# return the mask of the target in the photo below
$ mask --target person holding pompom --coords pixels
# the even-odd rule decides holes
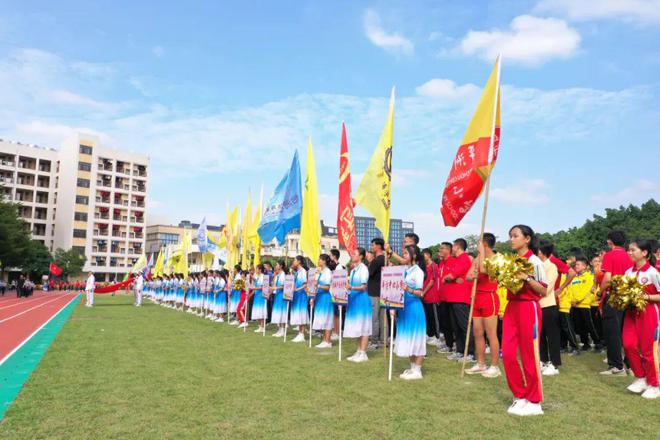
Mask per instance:
[[[543,399],[539,352],[539,339],[541,328],[542,314],[539,302],[542,295],[546,293],[547,285],[544,264],[535,254],[536,246],[534,231],[527,225],[514,225],[509,232],[511,248],[520,257],[527,259],[533,267],[533,273],[520,273],[517,278],[524,282],[522,288],[516,292],[509,290],[507,294],[508,303],[503,320],[502,345],[502,356],[507,382],[514,396],[514,401],[508,410],[509,414],[521,416],[542,415],[543,411],[540,403]],[[519,351],[522,368],[518,360]]]
[[[644,286],[645,292],[644,298],[647,302],[643,311],[629,310],[625,312],[623,328],[623,343],[625,354],[636,379],[627,389],[634,393],[641,394],[642,398],[653,399],[660,397],[659,369],[657,348],[660,330],[660,314],[659,310],[660,294],[660,274],[655,267],[654,244],[651,240],[637,240],[629,244],[629,253],[635,265],[626,271],[625,276],[637,278],[638,282]]]

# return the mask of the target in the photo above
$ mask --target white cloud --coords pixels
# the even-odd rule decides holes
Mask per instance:
[[[545,192],[549,185],[542,179],[532,179],[528,180],[524,180],[508,186],[491,188],[490,194],[493,199],[506,204],[517,205],[540,205],[548,203],[550,199]]]
[[[573,56],[578,52],[581,40],[579,33],[562,20],[554,18],[541,18],[528,15],[521,15],[513,19],[508,30],[495,29],[488,31],[469,31],[460,43],[457,50],[464,55],[477,55],[492,62],[500,52],[506,60],[528,65],[538,65],[553,59],[565,59]]]
[[[48,93],[48,96],[55,102],[61,104],[88,107],[106,112],[112,111],[117,108],[113,103],[95,100],[75,93],[67,90],[53,90]]]
[[[617,192],[608,194],[598,194],[591,197],[591,201],[602,203],[608,207],[615,207],[620,205],[637,204],[642,203],[651,198],[655,198],[656,200],[660,200],[660,182],[655,182],[645,179],[635,180],[632,185],[623,188]]]
[[[161,46],[157,45],[152,48],[152,53],[155,57],[160,58],[164,56],[165,54],[165,49]]]
[[[429,81],[415,88],[417,95],[452,100],[457,99],[461,99],[467,96],[472,96],[476,95],[480,92],[480,88],[473,84],[457,85],[453,80],[436,78]]]
[[[547,12],[562,15],[570,20],[581,21],[585,21],[601,19],[613,19],[645,25],[654,24],[660,24],[660,0],[546,0],[542,0],[535,6],[534,10],[538,12]]]
[[[366,36],[373,44],[387,51],[399,54],[412,55],[414,51],[414,44],[408,39],[398,33],[389,33],[382,28],[379,14],[375,11],[371,9],[367,9],[364,14],[363,23]]]

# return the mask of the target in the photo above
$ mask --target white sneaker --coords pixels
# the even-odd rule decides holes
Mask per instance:
[[[412,370],[413,369],[409,370],[408,369],[409,373],[403,377],[400,377],[404,380],[418,380],[423,378],[422,371],[421,373],[421,368],[418,369]]]
[[[331,341],[338,341],[339,339],[339,335],[333,332],[331,335]]]
[[[648,387],[642,394],[641,396],[646,399],[655,399],[659,397],[660,397],[660,387]]]
[[[470,375],[479,374],[483,374],[487,369],[488,368],[484,365],[476,364],[470,368],[466,370],[465,371],[466,374]]]
[[[426,340],[426,344],[429,345],[437,346],[438,342],[439,342],[436,336],[429,337],[427,336]]]
[[[541,374],[544,376],[554,376],[559,375],[559,370],[551,363],[549,363],[545,365],[545,366],[542,370]]]
[[[543,409],[539,403],[534,403],[527,401],[527,403],[522,407],[517,415],[524,416],[544,415]]]
[[[367,362],[369,359],[366,352],[359,352],[357,356],[352,362],[359,363]]]
[[[439,345],[436,351],[438,352],[436,353],[443,354],[448,353],[451,351],[449,347],[445,344],[440,344],[442,345]]]
[[[347,360],[352,362],[358,357],[359,353],[359,352],[356,351],[354,354],[346,358]]]
[[[246,322],[244,322],[240,324],[239,323],[238,328],[244,328],[248,327],[248,323]]]
[[[482,374],[483,377],[490,378],[495,378],[501,376],[501,372],[498,366],[492,365],[486,369]]]
[[[646,378],[638,378],[634,380],[632,384],[627,387],[628,391],[638,394],[642,393],[648,389],[649,387]]]
[[[284,329],[280,327],[277,332],[272,335],[274,337],[283,337],[284,335]]]
[[[235,320],[232,321],[228,324],[234,326],[240,325],[239,324],[239,322]]]
[[[259,327],[253,331],[256,333],[263,333],[264,329],[261,325],[260,327]]]
[[[299,342],[303,342],[305,341],[305,337],[303,333],[298,333],[296,337],[292,339],[292,342],[299,343]]]
[[[402,379],[403,379],[408,375],[410,374],[411,370],[412,369],[406,369],[398,376]]]
[[[221,323],[225,322],[224,318],[220,317],[219,317],[215,319],[215,321]]]
[[[322,341],[322,342],[316,345],[315,347],[321,349],[327,348],[331,348],[333,343],[329,342]]]
[[[462,356],[462,355],[456,352],[451,352],[447,357],[448,360],[456,360],[461,358]]]
[[[525,399],[514,399],[512,405],[508,408],[507,413],[514,415],[520,415],[520,413],[521,409],[529,402]]]

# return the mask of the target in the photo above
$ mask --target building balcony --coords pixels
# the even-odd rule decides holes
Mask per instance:
[[[109,214],[107,213],[95,213],[94,218],[97,219],[109,220]]]
[[[15,163],[14,161],[4,159],[0,159],[0,167],[13,168],[14,168],[16,164]]]

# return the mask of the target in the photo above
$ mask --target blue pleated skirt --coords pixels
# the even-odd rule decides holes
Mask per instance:
[[[237,290],[232,290],[231,294],[230,303],[230,312],[232,313],[236,313],[238,306],[238,305],[240,301],[241,291]]]
[[[304,325],[308,324],[309,320],[308,313],[308,298],[307,294],[303,291],[294,292],[293,300],[291,306],[291,312],[290,325]]]
[[[316,296],[314,302],[314,311],[312,328],[315,330],[331,330],[334,326],[334,311],[330,293],[326,291],[319,291]]]
[[[287,302],[283,298],[283,293],[280,289],[274,293],[273,306],[271,318],[271,323],[276,324],[285,324],[287,321]]]
[[[218,292],[215,299],[215,313],[226,313],[227,311],[227,292],[223,290],[223,291]]]
[[[405,293],[404,304],[404,308],[398,310],[397,314],[396,329],[397,332],[395,346],[395,352],[397,356],[405,357],[414,356],[426,356],[426,319],[422,302],[420,298],[409,293]]]
[[[366,336],[372,335],[372,322],[371,301],[368,295],[367,291],[351,291],[349,295],[343,335],[348,338]]]
[[[267,304],[266,300],[263,296],[262,290],[255,290],[254,293],[251,317],[252,320],[262,320],[267,318]]]

